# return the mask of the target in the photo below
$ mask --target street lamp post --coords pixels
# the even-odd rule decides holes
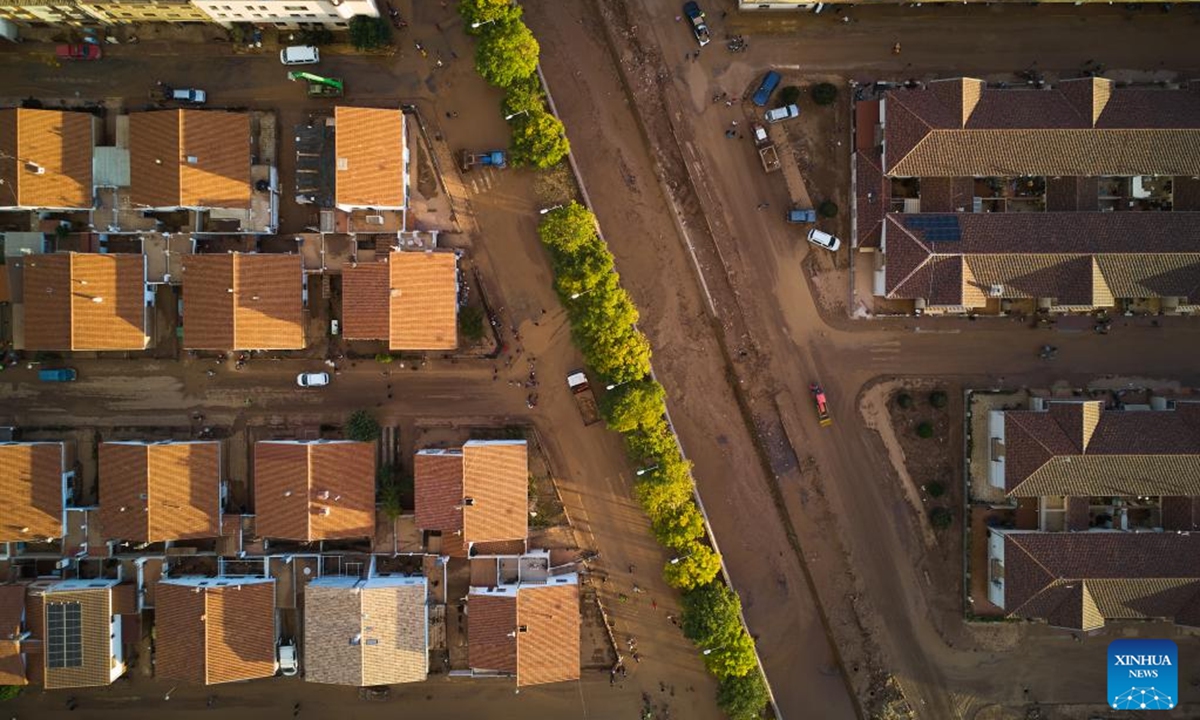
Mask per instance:
[[[527,110],[521,110],[507,115],[503,118],[507,121],[511,120],[517,116],[522,115],[527,115],[529,111]]]
[[[619,387],[629,383],[633,381],[632,378],[631,380],[627,380],[619,383],[611,384],[606,385],[606,390],[611,391]]]
[[[636,473],[637,476],[641,476],[645,474],[654,470],[658,469],[658,464],[637,470]]]
[[[490,24],[496,22],[495,17],[493,19],[481,22],[472,23],[470,27],[473,29],[477,29],[485,25]]]
[[[539,212],[540,215],[545,215],[557,209],[562,209],[564,206],[561,204],[559,204],[554,206],[546,208],[540,209]]]

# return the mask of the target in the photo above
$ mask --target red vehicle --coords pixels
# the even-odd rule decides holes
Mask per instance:
[[[102,56],[102,48],[98,45],[89,43],[62,44],[56,47],[56,56],[61,60],[99,60]]]
[[[832,424],[832,420],[829,411],[825,394],[821,386],[817,383],[810,383],[810,390],[818,413],[819,423],[823,428]]]

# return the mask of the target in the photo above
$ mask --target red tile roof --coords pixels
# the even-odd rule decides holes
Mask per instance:
[[[262,441],[255,444],[254,467],[256,530],[261,537],[291,539],[304,541],[371,536],[374,532],[375,512],[375,476],[376,444],[345,441],[304,443],[296,442]]]
[[[344,268],[342,280],[342,333],[347,340],[387,340],[389,335],[389,267],[386,263],[372,262]]]
[[[155,675],[161,678],[185,682],[212,684],[270,677],[275,673],[276,645],[274,582],[239,583],[233,579],[214,578],[204,587],[160,581],[156,589],[157,649]],[[217,582],[229,582],[228,586],[216,586]]]
[[[99,123],[91,113],[19,108],[0,110],[0,188],[0,207],[13,206],[36,208],[89,208],[93,207],[92,163],[94,127]]]
[[[405,170],[405,120],[402,110],[337,106],[335,110],[335,152],[336,160],[335,183],[336,205],[346,208],[400,209],[406,205],[404,178]]]
[[[188,254],[184,263],[183,295],[184,305],[184,343],[186,348],[223,350],[238,349],[300,349],[304,347],[303,274],[299,254],[254,254],[232,253],[223,255]]]
[[[128,443],[102,442],[99,452],[100,476],[100,522],[105,538],[144,542],[215,537],[219,536],[220,444],[213,442]]]
[[[414,485],[416,524],[421,530],[436,530],[450,532],[462,529],[463,473],[463,458],[460,452],[447,453],[423,451],[416,454],[414,460]]]
[[[145,324],[146,304],[145,298],[146,280],[144,255],[124,254],[58,253],[28,256],[23,260],[25,319],[24,345],[28,349],[57,350],[142,350],[148,343]]]
[[[517,626],[517,600],[515,594],[499,595],[488,595],[472,592],[468,600],[468,660],[472,669],[511,673],[517,673],[517,643],[515,637]]]
[[[249,208],[251,197],[251,157],[250,116],[245,113],[183,109],[130,114],[130,197],[134,204],[148,207]]]
[[[0,521],[0,542],[27,541],[37,538],[61,538],[63,534],[63,447],[61,443],[0,443],[0,497],[4,497],[5,509]]]

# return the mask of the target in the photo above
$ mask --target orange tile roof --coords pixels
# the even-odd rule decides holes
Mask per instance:
[[[385,209],[399,209],[405,206],[404,174],[405,170],[405,120],[401,110],[337,106],[335,110],[335,203],[344,208],[363,207]]]
[[[204,586],[176,583],[168,580],[159,582],[156,591],[157,652],[155,674],[161,678],[186,682],[212,684],[270,677],[275,673],[275,589],[273,581],[240,583],[233,579],[213,578]],[[224,586],[216,586],[221,582],[230,583]]]
[[[453,350],[457,348],[457,255],[448,251],[432,252],[392,252],[389,257],[390,291],[389,348],[397,350]]]
[[[34,538],[62,538],[64,529],[62,523],[63,505],[62,498],[63,448],[61,443],[0,443],[0,498],[4,498],[4,511],[0,516],[0,542],[30,540]]]
[[[106,538],[143,542],[215,537],[219,536],[220,444],[215,442],[175,442],[159,444],[104,442],[99,449],[100,500],[100,523]]]
[[[190,254],[184,261],[184,346],[190,349],[300,349],[305,346],[302,291],[303,273],[299,254]]]
[[[374,532],[376,443],[342,441],[322,442],[261,441],[255,444],[254,471],[256,530],[260,537],[292,539],[304,541],[371,536]]]
[[[416,525],[423,530],[453,531],[462,529],[462,512],[459,508],[463,500],[463,457],[460,452],[448,453],[418,452],[414,459],[414,489]]]
[[[112,595],[110,586],[95,588],[75,586],[66,588],[61,584],[56,584],[34,601],[41,607],[37,637],[42,638],[44,649],[39,660],[42,667],[44,686],[48,689],[103,686],[111,683],[112,656],[111,649]],[[48,609],[55,604],[76,603],[80,604],[82,657],[79,665],[60,668],[50,667],[48,663],[48,643],[44,642],[48,636],[45,626],[49,614]]]
[[[19,638],[22,632],[22,625],[25,612],[25,597],[26,589],[24,585],[6,584],[0,586],[0,685],[26,685],[28,681],[26,675],[25,662],[21,656],[21,642]]]
[[[146,285],[145,256],[138,254],[58,253],[23,258],[25,321],[24,348],[47,350],[140,350],[147,347],[145,291]]]
[[[131,200],[134,204],[156,208],[187,207],[250,208],[251,182],[250,116],[244,113],[180,109],[130,114]]]
[[[463,508],[463,537],[468,542],[526,539],[528,530],[528,476],[527,445],[525,441],[470,441],[463,446],[463,494],[474,501]]]
[[[386,340],[389,335],[389,304],[388,297],[389,269],[387,263],[371,262],[343,268],[342,287],[342,333],[347,340]]]
[[[0,194],[0,206],[15,206],[45,208],[89,208],[93,207],[92,162],[95,117],[89,113],[33,109],[0,109],[0,179],[4,180]]]
[[[580,605],[578,584],[572,583],[540,586],[522,586],[517,595],[517,622],[525,630],[517,632],[517,687],[580,679]]]

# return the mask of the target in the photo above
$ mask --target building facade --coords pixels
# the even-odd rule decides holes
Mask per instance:
[[[378,17],[379,13],[374,0],[256,0],[252,3],[239,0],[195,0],[194,5],[210,17],[212,21],[227,27],[237,23],[270,23],[279,28],[288,29],[297,29],[309,27],[327,27],[333,29],[346,29],[352,16],[361,15]]]

